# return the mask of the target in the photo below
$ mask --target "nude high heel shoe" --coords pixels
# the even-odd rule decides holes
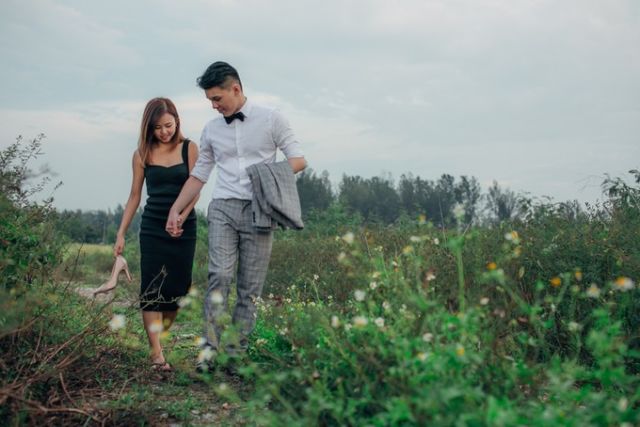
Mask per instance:
[[[118,255],[114,263],[112,270],[111,276],[108,281],[103,284],[93,292],[93,297],[101,293],[105,293],[110,291],[114,289],[117,285],[118,277],[121,271],[124,270],[127,278],[130,283],[132,281],[130,273],[128,269],[127,261],[120,255]]]

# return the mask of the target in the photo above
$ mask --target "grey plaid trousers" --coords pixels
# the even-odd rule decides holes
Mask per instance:
[[[258,231],[253,225],[251,201],[235,199],[214,199],[209,204],[208,213],[209,239],[208,286],[204,303],[205,333],[206,344],[218,352],[223,328],[220,321],[228,308],[228,297],[232,280],[236,278],[237,301],[232,316],[232,322],[238,333],[238,339],[226,344],[225,349],[230,355],[245,351],[248,345],[248,336],[254,329],[257,317],[256,300],[261,294],[267,272],[272,246],[273,237],[270,231]]]

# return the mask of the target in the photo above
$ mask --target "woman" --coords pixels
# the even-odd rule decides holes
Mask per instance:
[[[193,210],[197,197],[179,214],[181,229],[169,234],[165,229],[168,212],[181,189],[196,161],[198,154],[198,146],[181,135],[179,115],[172,101],[166,98],[154,98],[147,103],[143,115],[138,146],[132,158],[133,179],[130,193],[117,235],[114,251],[116,258],[123,253],[126,232],[136,211],[140,204],[142,187],[145,180],[148,198],[142,215],[140,230],[141,281],[140,302],[143,321],[151,349],[151,363],[155,369],[168,372],[172,368],[165,360],[160,341],[160,333],[170,327],[177,315],[179,298],[187,294],[192,281],[192,267],[196,241],[196,218]]]

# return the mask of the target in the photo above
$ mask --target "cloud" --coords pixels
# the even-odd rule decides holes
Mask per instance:
[[[443,173],[472,175],[489,184],[494,179],[513,184],[514,188],[564,198],[594,199],[600,192],[579,190],[584,179],[607,172],[617,176],[638,165],[640,124],[640,6],[635,1],[467,0],[345,1],[329,0],[320,6],[308,1],[195,0],[178,4],[173,1],[114,1],[102,3],[44,0],[7,1],[0,4],[0,50],[5,64],[0,72],[0,107],[5,113],[3,134],[13,140],[14,133],[47,132],[57,166],[87,186],[79,166],[57,153],[63,149],[85,150],[76,159],[95,162],[92,172],[101,185],[109,182],[107,163],[123,169],[117,175],[127,189],[129,155],[135,145],[139,116],[145,101],[153,96],[169,96],[178,103],[186,135],[196,140],[205,121],[213,115],[194,80],[212,60],[225,59],[238,67],[249,97],[280,106],[303,142],[311,166],[317,170],[327,169],[335,181],[344,173],[368,176],[390,171],[396,176],[409,171],[431,180]],[[120,195],[99,201],[111,205],[125,198]]]

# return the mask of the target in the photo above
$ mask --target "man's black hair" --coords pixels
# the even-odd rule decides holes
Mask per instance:
[[[227,88],[231,80],[239,82],[241,89],[242,85],[238,72],[234,67],[223,61],[219,61],[211,64],[200,77],[197,78],[197,83],[199,87],[205,90],[215,87]]]

